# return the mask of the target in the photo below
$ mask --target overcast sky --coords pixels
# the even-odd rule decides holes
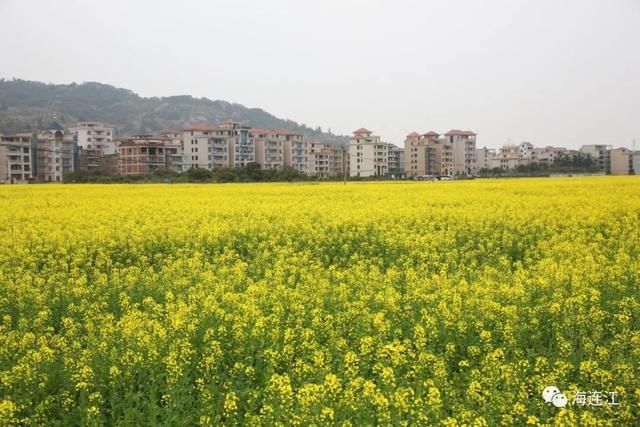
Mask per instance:
[[[640,148],[640,0],[422,0],[317,0],[211,0],[207,1],[111,0],[0,0],[0,76],[59,83],[95,81],[127,88],[143,96],[190,95],[230,101],[264,109],[280,117],[346,134],[359,127],[367,127],[389,141],[400,145],[408,132],[446,131],[452,128],[476,130],[479,146],[498,146],[507,141],[576,147],[590,142],[630,146],[635,137]]]

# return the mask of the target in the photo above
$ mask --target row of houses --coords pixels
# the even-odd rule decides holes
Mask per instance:
[[[404,149],[383,141],[367,129],[361,128],[353,132],[349,148],[350,175],[363,177],[416,178],[427,176],[470,176],[476,174],[477,170],[476,153],[476,134],[471,131],[452,130],[442,135],[432,131],[422,134],[413,131],[405,138]]]
[[[137,175],[166,170],[180,172],[193,168],[240,168],[256,162],[264,169],[277,170],[289,167],[303,174],[319,177],[340,176],[420,179],[429,176],[473,176],[483,169],[515,170],[520,166],[532,163],[551,164],[561,155],[580,153],[591,156],[604,174],[640,174],[640,152],[606,145],[585,145],[579,150],[572,150],[562,147],[535,147],[532,143],[506,144],[500,149],[476,148],[477,134],[473,131],[453,129],[443,134],[432,131],[422,134],[415,132],[408,134],[402,148],[382,140],[370,130],[361,128],[354,131],[347,147],[307,140],[301,133],[284,129],[274,130],[253,128],[228,119],[214,126],[206,124],[189,125],[179,130],[166,130],[156,134],[144,134],[116,139],[114,127],[98,122],[81,122],[67,129],[54,122],[45,131],[29,132],[0,136],[0,182],[63,181],[65,174],[75,171],[98,172],[109,174]]]
[[[572,156],[580,154],[591,157],[599,168],[600,172],[615,175],[623,175],[640,174],[640,151],[635,151],[624,147],[614,148],[610,145],[584,145],[578,150],[573,150],[562,147],[547,146],[543,147],[535,147],[531,142],[522,142],[518,144],[505,144],[500,149],[482,148],[476,150],[477,170],[498,168],[505,171],[515,170],[519,167],[528,165],[532,163],[551,165],[561,156]]]
[[[0,182],[62,181],[65,174],[75,171],[96,172],[129,175],[148,174],[164,170],[183,172],[192,168],[212,169],[225,167],[238,168],[257,162],[264,169],[281,169],[290,167],[304,174],[320,177],[343,175],[348,169],[348,151],[340,146],[307,140],[300,133],[285,129],[275,130],[252,128],[233,121],[223,121],[216,126],[206,125],[192,125],[180,130],[166,130],[156,134],[143,134],[117,139],[114,127],[98,122],[82,122],[66,130],[56,122],[52,123],[47,131],[29,132],[0,136]]]

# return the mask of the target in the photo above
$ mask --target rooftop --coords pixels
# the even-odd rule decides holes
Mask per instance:
[[[477,135],[477,134],[471,131],[463,130],[452,129],[444,135],[449,136],[473,136]]]
[[[369,130],[365,128],[360,128],[354,131],[353,130],[353,134],[370,134],[373,133]]]
[[[214,131],[218,129],[208,124],[195,124],[193,125],[188,125],[183,129],[186,131]]]

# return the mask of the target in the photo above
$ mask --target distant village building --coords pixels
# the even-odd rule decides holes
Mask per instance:
[[[350,165],[350,176],[359,177],[386,177],[389,171],[388,160],[389,144],[381,141],[380,137],[372,134],[372,132],[364,128],[354,131],[350,141],[349,149]]]
[[[183,129],[167,129],[155,134],[138,135],[118,141],[113,139],[115,128],[99,122],[81,122],[66,130],[55,121],[45,130],[0,136],[0,183],[63,181],[68,174],[74,171],[108,174],[146,174],[164,170],[180,173],[192,168],[241,168],[256,162],[264,170],[280,170],[290,167],[303,174],[323,178],[347,175],[354,177],[375,177],[396,179],[453,176],[473,176],[480,170],[501,169],[509,172],[530,164],[551,165],[561,157],[579,154],[592,156],[602,173],[618,175],[640,174],[640,152],[601,144],[584,146],[578,151],[554,146],[538,147],[527,141],[516,144],[506,144],[498,149],[484,147],[476,149],[476,132],[453,129],[443,135],[430,131],[424,134],[413,132],[406,136],[403,148],[385,142],[364,127],[354,131],[347,148],[334,144],[306,140],[302,133],[286,129],[273,130],[254,128],[226,119],[217,125],[202,124],[188,125]]]
[[[389,177],[393,179],[399,179],[404,178],[405,174],[405,150],[390,143],[388,151],[388,161],[389,165],[388,169],[389,173]]]
[[[492,169],[498,167],[495,163],[496,154],[497,154],[496,150],[491,148],[484,147],[476,150],[476,158],[478,170],[486,169],[484,170]]]
[[[454,129],[443,135],[430,131],[422,135],[416,132],[409,133],[405,140],[405,168],[407,177],[442,176],[470,176],[475,174],[478,169],[476,157],[476,133],[469,131],[463,131]]]
[[[594,145],[584,145],[580,148],[579,152],[589,155],[593,158],[598,165],[601,172],[610,173],[611,169],[611,153],[612,145],[596,144]]]
[[[26,132],[10,135],[0,136],[0,182],[4,183],[39,182],[58,182],[63,181],[65,175],[74,170],[73,159],[74,155],[73,146],[73,140],[57,122],[53,122],[46,131]]]
[[[182,168],[182,157],[179,143],[165,136],[160,135],[156,136],[149,134],[142,134],[118,141],[118,170],[121,175],[131,175],[148,174],[161,171],[172,171],[179,172]]]
[[[634,174],[634,170],[633,161],[634,152],[633,151],[623,147],[610,150],[610,173],[613,175],[627,175]]]

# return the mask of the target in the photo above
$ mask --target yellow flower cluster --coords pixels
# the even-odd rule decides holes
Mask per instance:
[[[267,425],[634,425],[640,418],[640,180],[636,177],[581,178],[386,183],[202,185],[55,185],[0,187],[0,425],[84,424]],[[616,391],[619,405],[599,408],[555,408],[542,400],[541,391],[553,384],[571,396],[578,391]]]

